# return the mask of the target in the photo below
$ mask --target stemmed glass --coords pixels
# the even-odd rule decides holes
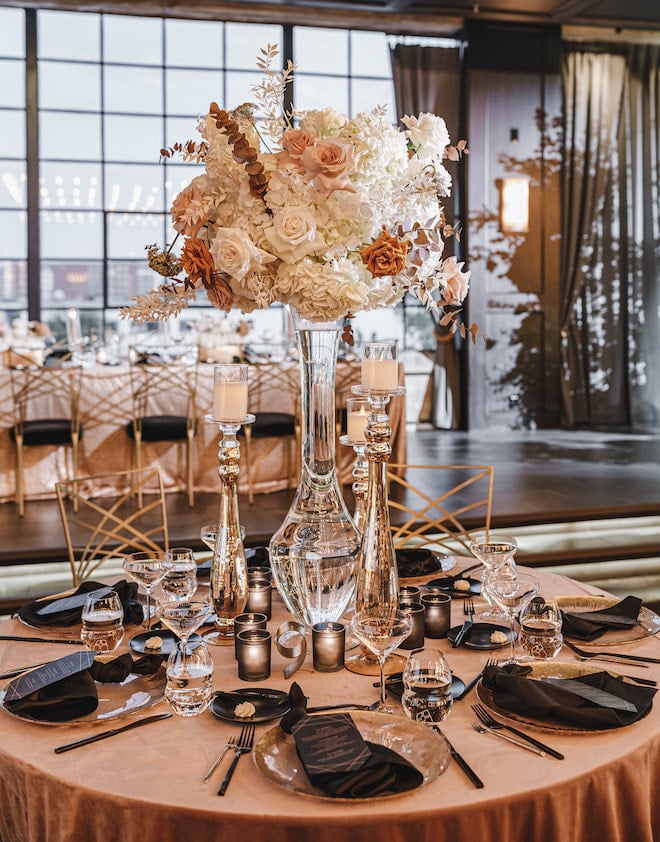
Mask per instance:
[[[398,715],[400,711],[386,703],[386,693],[384,667],[387,656],[393,652],[410,634],[413,628],[412,618],[409,614],[398,611],[381,610],[376,607],[356,612],[351,621],[351,628],[356,637],[374,654],[378,662],[380,671],[380,697],[376,712]]]
[[[148,551],[142,551],[127,555],[123,563],[123,569],[128,575],[144,588],[146,595],[146,612],[142,626],[148,631],[151,625],[151,594],[154,587],[162,580],[174,564],[166,552]]]
[[[506,565],[514,565],[514,556],[517,550],[517,540],[510,536],[493,536],[489,533],[484,532],[475,534],[470,543],[469,548],[472,553],[481,563],[485,570],[485,576],[491,571],[495,571]],[[485,610],[478,612],[481,618],[493,620],[502,620],[502,613],[495,610]],[[481,595],[492,605],[493,601],[489,593],[488,588],[484,581]]]
[[[185,654],[189,638],[212,613],[212,607],[207,600],[198,599],[185,601],[170,600],[160,603],[158,607],[158,615],[163,624],[168,628],[178,637],[180,647]]]
[[[517,663],[514,652],[515,644],[514,638],[515,628],[515,617],[532,599],[538,591],[539,586],[537,578],[532,574],[516,572],[516,576],[494,574],[490,577],[488,586],[490,594],[496,603],[508,617],[510,624],[510,663]]]
[[[185,547],[170,548],[166,555],[172,560],[172,566],[161,582],[161,587],[166,600],[185,601],[191,599],[197,589],[197,580],[196,576],[197,566],[193,550]]]

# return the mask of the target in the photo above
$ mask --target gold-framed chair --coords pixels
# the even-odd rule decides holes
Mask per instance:
[[[395,548],[407,547],[428,547],[471,555],[469,548],[472,534],[478,530],[489,530],[491,521],[494,477],[494,467],[482,465],[426,465],[388,464],[387,471],[391,528]]]
[[[75,482],[78,471],[79,447],[83,432],[80,417],[80,396],[82,385],[83,369],[67,360],[59,365],[43,366],[32,363],[26,357],[26,364],[10,367],[13,408],[13,423],[8,432],[15,448],[15,500],[19,509],[19,516],[24,516],[25,508],[24,449],[31,446],[69,447],[72,454],[72,476]]]
[[[297,366],[274,362],[270,363],[249,363],[248,380],[248,410],[256,416],[255,422],[241,427],[238,434],[245,443],[244,451],[248,486],[248,499],[250,506],[254,502],[252,445],[254,440],[272,438],[287,439],[295,445],[294,458],[291,457],[291,444],[287,448],[287,467],[288,486],[295,485],[297,474],[301,435],[299,370]],[[273,411],[267,407],[273,407],[273,395],[277,395],[277,404],[287,409],[283,411]]]
[[[161,551],[169,549],[167,515],[162,478],[158,467],[85,476],[77,479],[57,482],[55,486],[74,586],[87,579],[105,562],[122,558],[132,552],[147,551]]]
[[[142,445],[146,442],[184,442],[186,449],[186,492],[190,508],[194,505],[194,439],[196,432],[196,397],[198,366],[184,361],[170,361],[156,354],[146,353],[137,349],[130,349],[130,366],[131,390],[133,408],[131,421],[126,425],[127,434],[134,442],[134,467],[138,470],[142,468]],[[140,503],[142,492],[138,492]]]

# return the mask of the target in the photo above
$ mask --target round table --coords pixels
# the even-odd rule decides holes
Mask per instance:
[[[417,790],[391,798],[350,802],[333,802],[289,791],[265,778],[250,757],[242,758],[225,797],[216,794],[228,757],[207,784],[201,780],[228,737],[237,735],[240,726],[217,718],[209,711],[193,719],[172,718],[56,756],[54,747],[92,734],[108,725],[42,725],[25,722],[0,711],[0,838],[5,842],[63,842],[120,839],[124,842],[234,842],[243,838],[251,842],[371,842],[383,840],[446,842],[469,838],[483,842],[528,842],[532,840],[580,840],[652,842],[660,838],[660,707],[657,703],[646,718],[625,728],[597,733],[567,733],[526,726],[527,731],[565,754],[565,761],[536,756],[489,735],[478,735],[471,726],[474,716],[469,706],[477,700],[475,690],[456,704],[441,729],[484,781],[484,789],[476,789],[453,761],[441,777]],[[323,674],[313,672],[310,652],[302,668],[289,680],[283,679],[284,660],[273,646],[271,677],[258,685],[287,690],[295,679],[314,705],[345,702],[368,703],[376,700],[375,678],[343,671]],[[71,653],[72,646],[0,641],[0,670]],[[436,641],[447,656],[453,672],[468,682],[493,652],[451,648],[447,640]],[[213,647],[216,689],[251,687],[238,679],[232,648]],[[542,593],[571,595],[600,592],[554,574],[541,573]],[[648,678],[660,679],[660,664],[647,668],[610,664],[611,671]],[[657,636],[626,646],[631,653],[660,656]],[[45,635],[12,619],[0,625],[0,634]],[[274,596],[273,632],[288,617],[278,596]],[[453,600],[453,624],[463,621],[461,600]],[[257,725],[257,739],[276,723]],[[167,711],[164,700],[147,713]],[[574,662],[565,648],[558,659]]]

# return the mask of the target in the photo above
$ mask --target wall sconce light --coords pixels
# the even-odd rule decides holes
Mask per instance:
[[[529,229],[529,179],[524,177],[507,177],[502,179],[500,201],[500,228],[503,233],[526,233]]]

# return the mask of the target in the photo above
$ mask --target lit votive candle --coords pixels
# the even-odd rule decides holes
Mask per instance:
[[[393,392],[397,389],[398,381],[397,347],[395,342],[374,342],[364,344],[361,368],[361,384],[363,389],[367,391]]]
[[[248,366],[244,364],[223,364],[214,366],[213,418],[218,422],[237,423],[244,421],[247,415],[248,397]]]
[[[368,401],[358,398],[352,398],[347,400],[347,435],[348,441],[352,444],[362,444],[366,442],[366,430],[369,412],[369,405]]]

